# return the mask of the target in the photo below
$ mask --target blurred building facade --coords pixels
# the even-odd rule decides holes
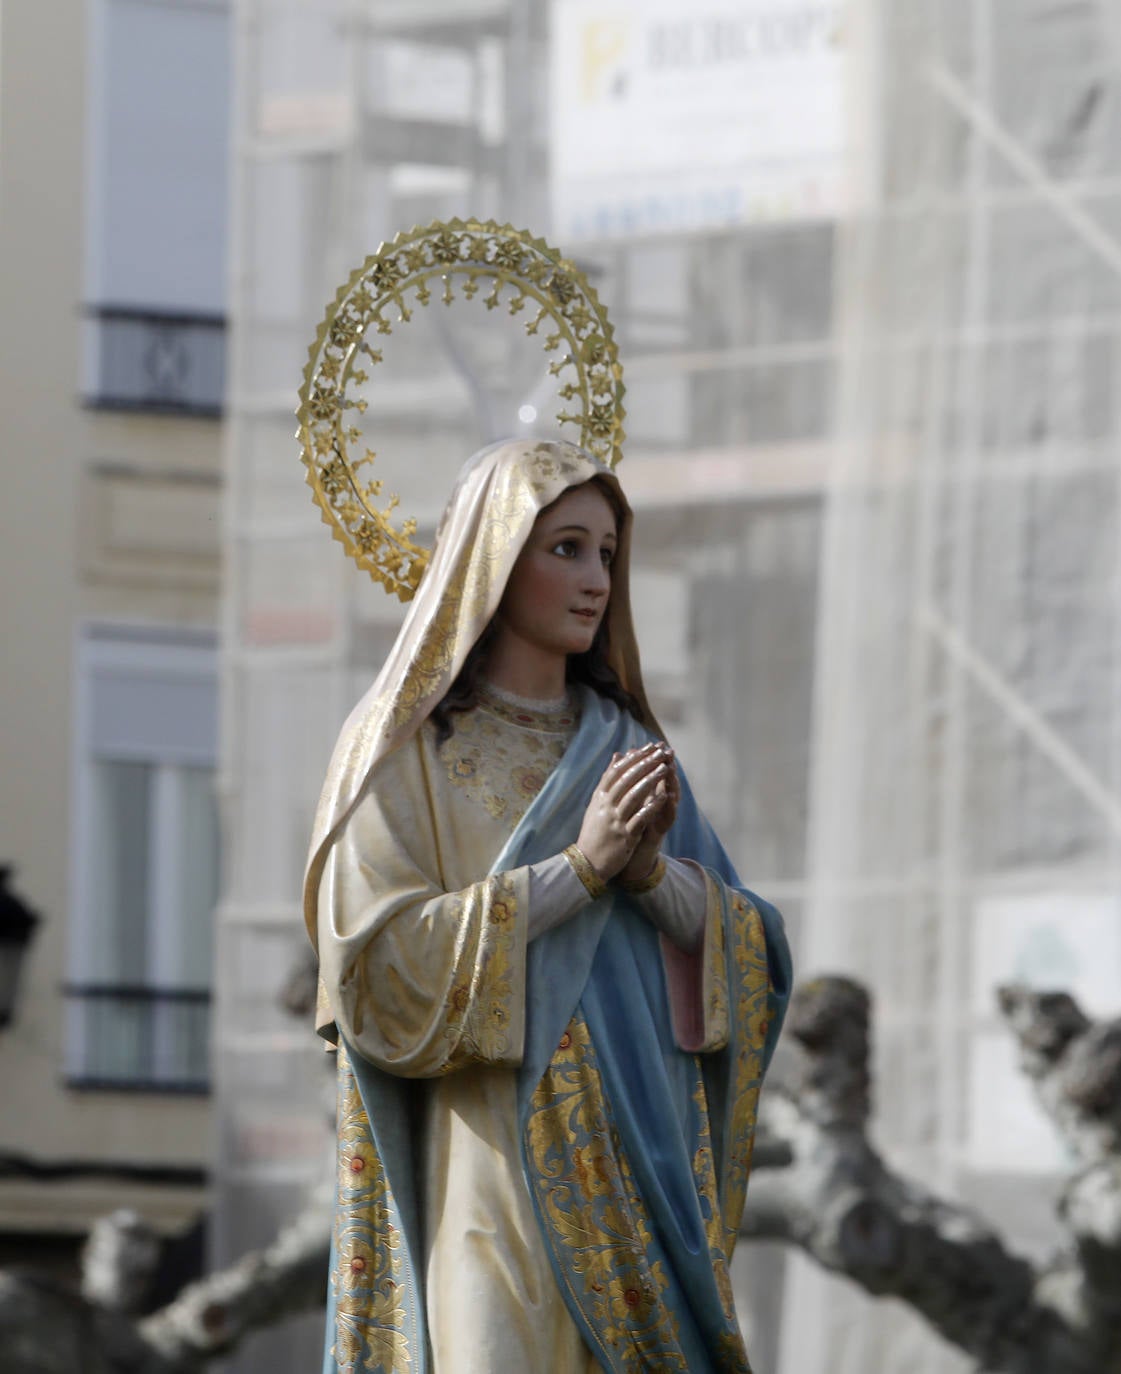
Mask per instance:
[[[95,1217],[131,1205],[168,1233],[185,1229],[204,1211],[210,1150],[209,1059],[211,920],[218,879],[216,809],[220,469],[224,347],[229,26],[225,7],[206,0],[59,0],[59,4],[0,6],[0,266],[4,295],[0,392],[5,439],[0,568],[4,661],[0,691],[0,859],[14,867],[13,887],[42,917],[23,975],[13,1025],[0,1034],[0,1236],[4,1262],[71,1250]]]

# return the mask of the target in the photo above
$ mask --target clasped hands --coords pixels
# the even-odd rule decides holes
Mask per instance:
[[[628,883],[646,880],[657,862],[664,837],[673,824],[680,798],[680,787],[673,750],[666,743],[658,741],[615,755],[599,781],[586,810],[576,845],[604,882],[615,879]]]

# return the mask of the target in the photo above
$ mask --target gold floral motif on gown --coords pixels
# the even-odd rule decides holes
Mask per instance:
[[[650,1220],[610,1114],[596,1064],[595,1051],[583,1017],[576,1013],[533,1095],[526,1131],[527,1151],[542,1213],[548,1218],[549,1243],[566,1247],[574,1253],[573,1268],[583,1281],[584,1297],[591,1302],[594,1332],[604,1347],[612,1347],[609,1365],[637,1371],[655,1369],[687,1371],[675,1315],[661,1299],[668,1282],[662,1263],[647,1258],[652,1245]]]
[[[517,994],[511,958],[513,926],[518,911],[513,882],[507,874],[498,873],[449,900],[448,909],[451,919],[459,921],[465,930],[483,930],[494,938],[480,940],[478,953],[471,963],[470,972],[457,981],[446,1004],[443,1034],[447,1059],[440,1072],[450,1072],[476,1062],[499,1062],[511,1059],[512,1049],[509,1036],[510,1004]]]
[[[534,709],[484,689],[476,709],[452,716],[453,734],[439,750],[448,779],[497,820],[506,822],[512,831],[559,762],[577,728],[579,718],[573,702],[567,699],[554,710]]]
[[[737,1058],[732,1098],[734,1106],[730,1131],[724,1211],[726,1250],[730,1260],[739,1234],[755,1138],[758,1100],[763,1078],[763,1056],[770,1015],[768,996],[770,985],[765,931],[759,911],[750,900],[738,892],[729,891],[732,913],[732,960],[736,975],[733,985],[737,1002],[736,1024],[741,1028],[741,1051]]]
[[[701,1199],[710,1261],[725,1317],[727,1329],[717,1339],[722,1361],[721,1367],[729,1372],[739,1370],[751,1374],[735,1308],[734,1294],[731,1281],[730,1266],[735,1237],[725,1230],[719,1202],[719,1192],[712,1146],[712,1135],[702,1068],[699,1058],[694,1057],[695,1087],[693,1098],[700,1124],[693,1166],[698,1194]]]
[[[412,1363],[401,1284],[400,1234],[391,1219],[386,1181],[363,1104],[344,1047],[340,1047],[338,1069],[338,1187],[334,1237],[336,1261],[331,1283],[336,1305],[334,1356],[341,1370],[399,1369]]]

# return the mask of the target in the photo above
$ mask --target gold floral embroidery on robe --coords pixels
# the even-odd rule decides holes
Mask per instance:
[[[651,1222],[610,1115],[586,1022],[575,1015],[534,1094],[526,1130],[528,1172],[544,1218],[546,1240],[561,1260],[560,1273],[580,1275],[584,1291],[571,1295],[597,1335],[606,1367],[621,1374],[688,1369],[675,1318],[662,1299],[668,1283],[661,1261],[652,1260]],[[742,1213],[751,1158],[769,1008],[770,987],[763,922],[753,903],[733,890],[725,890],[731,913],[729,949],[721,938],[712,942],[708,956],[714,961],[711,1012],[726,1023],[728,1012],[722,989],[730,987],[736,1007],[726,1156],[721,1179],[717,1178],[701,1059],[693,1056],[698,1131],[693,1168],[709,1256],[727,1325],[715,1338],[722,1368],[732,1374],[752,1374],[736,1316],[729,1269]]]
[[[405,1290],[402,1284],[401,1234],[392,1218],[385,1176],[362,1100],[344,1047],[339,1046],[338,1173],[335,1231],[336,1264],[330,1280],[336,1305],[334,1357],[342,1374],[398,1374],[414,1367],[410,1338],[415,1342],[415,1333],[406,1332]]]
[[[732,1374],[752,1374],[736,1315],[729,1267],[731,1256],[727,1249],[721,1213],[713,1152],[710,1120],[701,1062],[694,1057],[696,1084],[693,1099],[699,1117],[698,1142],[693,1164],[698,1196],[700,1200],[710,1260],[728,1329],[718,1338],[722,1357],[721,1368]]]
[[[731,1260],[742,1216],[755,1135],[756,1113],[763,1072],[763,1056],[770,1015],[769,1002],[770,983],[765,934],[761,916],[753,904],[739,893],[730,889],[732,943],[731,960],[734,971],[732,985],[736,989],[738,1038],[731,1093],[732,1106],[723,1208],[727,1256]]]
[[[440,754],[448,779],[497,820],[516,826],[562,757],[578,727],[579,717],[574,705],[555,712],[523,709],[486,694],[476,709],[453,716],[454,734],[440,747]]]
[[[445,907],[440,921],[456,934],[447,949],[446,992],[426,1009],[424,1025],[413,1025],[408,1077],[436,1077],[476,1063],[517,1065],[522,1054],[522,981],[518,955],[522,945],[516,921],[518,902],[514,873],[498,873],[459,892],[436,899]],[[369,959],[359,957],[346,971],[341,984],[345,1007],[350,1008],[350,1031],[360,1049],[376,1039],[379,1027],[395,1015],[396,984],[401,978],[381,965],[372,971]],[[367,1055],[377,1063],[377,1056],[367,1050]]]
[[[516,897],[514,879],[510,873],[497,873],[450,899],[449,919],[458,921],[465,938],[475,937],[475,949],[461,951],[457,964],[460,974],[447,999],[443,1035],[446,1046],[445,1060],[440,1072],[446,1073],[474,1062],[499,1063],[517,1061],[522,1047],[512,1043],[510,1031],[513,1001],[520,991],[514,968]]]
[[[562,1243],[570,1252],[559,1267],[562,1273],[573,1271],[583,1279],[583,1293],[573,1295],[578,1307],[585,1310],[609,1369],[629,1372],[687,1370],[676,1317],[661,1298],[669,1283],[662,1262],[649,1260],[653,1241],[649,1217],[611,1117],[596,1063],[595,1051],[584,1019],[576,1014],[535,1091],[526,1128],[526,1142],[531,1181],[544,1217],[546,1242],[555,1248]]]
[[[721,915],[723,885],[718,883],[711,875],[706,874],[707,910],[702,991],[705,1011],[705,1041],[697,1047],[699,1053],[707,1053],[727,1047],[730,1034],[728,998],[728,963],[726,954],[725,925]]]

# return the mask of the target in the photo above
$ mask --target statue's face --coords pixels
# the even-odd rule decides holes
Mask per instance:
[[[618,541],[615,515],[607,499],[594,483],[589,483],[569,489],[539,517],[513,569],[499,609],[499,620],[504,632],[542,651],[564,655],[588,651],[605,612],[611,587],[611,567]]]

